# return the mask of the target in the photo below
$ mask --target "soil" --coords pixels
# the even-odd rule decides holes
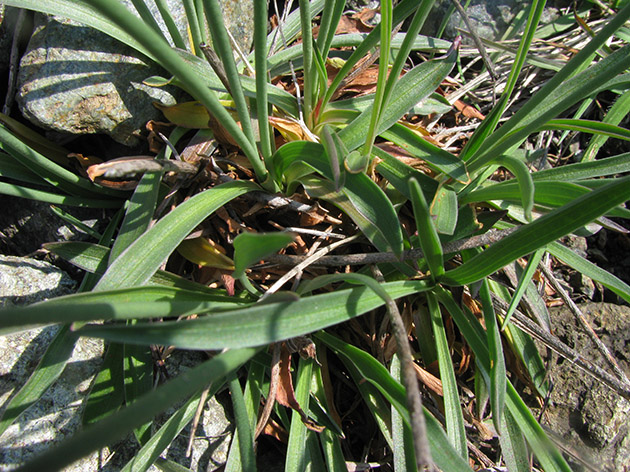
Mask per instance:
[[[543,415],[542,423],[556,438],[560,447],[566,450],[574,471],[630,471],[630,402],[571,364],[569,360],[560,358],[554,363],[550,373],[553,389],[548,407]],[[606,303],[584,303],[579,306],[592,327],[617,360],[621,369],[630,376],[630,307]],[[569,309],[563,306],[550,309],[552,327],[555,335],[586,358],[606,370],[610,370],[587,336],[578,325]]]

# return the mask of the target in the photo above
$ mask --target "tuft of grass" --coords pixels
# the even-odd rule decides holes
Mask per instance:
[[[518,42],[487,43],[502,87],[496,101],[480,99],[470,135],[445,141],[448,130],[430,131],[431,115],[448,113],[456,99],[476,90],[478,97],[490,96],[483,71],[470,72],[476,53],[448,41],[418,35],[434,1],[381,1],[381,22],[368,34],[336,33],[346,2],[342,0],[300,0],[297,10],[283,15],[277,28],[268,33],[267,2],[255,2],[254,52],[239,59],[233,53],[217,0],[185,0],[191,43],[181,38],[163,1],[159,11],[170,32],[165,36],[140,0],[134,13],[115,0],[5,0],[3,4],[67,17],[114,36],[166,69],[171,76],[146,78],[151,85],[172,84],[185,89],[196,101],[164,111],[174,124],[169,141],[186,145],[181,155],[198,171],[191,180],[166,178],[183,165],[164,166],[172,151],[163,151],[153,166],[125,163],[143,175],[131,191],[89,181],[70,171],[63,151],[5,118],[0,119],[0,192],[61,204],[120,208],[119,215],[95,243],[52,243],[45,248],[87,272],[79,293],[0,313],[2,333],[48,324],[64,325],[28,381],[9,401],[0,425],[2,433],[57,380],[78,336],[101,337],[113,346],[96,379],[101,383],[128,379],[128,397],[111,402],[92,394],[85,429],[17,470],[58,469],[134,431],[142,447],[124,470],[146,470],[190,420],[207,384],[211,396],[225,386],[231,393],[237,428],[225,470],[256,470],[255,437],[273,417],[272,429],[288,432],[286,470],[339,470],[358,458],[352,449],[354,431],[339,415],[353,414],[332,385],[342,382],[376,432],[367,460],[391,463],[396,471],[422,467],[459,472],[480,464],[464,421],[470,411],[458,390],[473,377],[478,417],[499,439],[501,460],[512,470],[528,470],[531,456],[538,467],[550,472],[570,469],[509,379],[511,369],[529,377],[533,392],[542,396],[547,391],[541,359],[531,355],[532,340],[518,326],[548,320],[544,300],[532,285],[537,268],[547,253],[630,301],[630,286],[559,244],[558,239],[593,225],[613,226],[608,218],[629,218],[629,155],[602,155],[607,140],[630,140],[630,132],[619,125],[627,112],[629,48],[620,30],[630,17],[630,5],[607,14],[606,25],[593,31],[579,52],[541,53],[534,39],[582,31],[571,15],[559,18],[557,28],[538,26],[545,2],[532,1]],[[151,363],[115,361],[122,345],[140,359],[150,345],[212,351],[213,359],[154,388],[146,387]],[[582,159],[541,171],[533,160],[548,151],[567,154],[562,142],[569,132],[589,136]],[[583,119],[581,113],[601,93],[615,102],[600,121]],[[509,265],[530,256],[515,287],[504,287],[499,276]],[[520,87],[542,71],[553,74],[531,97]],[[375,74],[373,90],[353,97],[352,80]],[[148,426],[155,416],[185,400],[160,429]],[[541,135],[557,138],[553,149],[529,152]],[[202,127],[187,144],[181,141],[189,127]],[[412,111],[424,110],[423,127],[407,115]],[[529,306],[540,306],[544,316],[527,312]],[[612,388],[626,380],[605,377]],[[406,33],[396,28],[410,18]],[[433,57],[413,67],[424,53]]]

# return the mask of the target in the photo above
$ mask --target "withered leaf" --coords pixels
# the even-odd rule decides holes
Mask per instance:
[[[461,100],[457,100],[454,104],[458,111],[460,111],[464,117],[469,118],[476,118],[480,120],[485,120],[485,115],[484,115],[474,107],[468,104]]]
[[[299,414],[304,425],[309,429],[316,432],[322,432],[324,427],[318,425],[306,415],[297,401],[292,382],[292,378],[290,370],[291,364],[291,354],[284,344],[281,349],[280,370],[280,379],[276,396],[276,401],[282,405],[291,408]]]
[[[135,177],[147,172],[174,172],[182,174],[195,174],[198,169],[196,165],[182,161],[159,159],[157,160],[150,156],[134,156],[130,157],[123,157],[90,166],[87,170],[88,177],[93,181],[97,178],[114,179],[127,179]]]
[[[298,121],[292,118],[283,118],[270,116],[269,121],[272,126],[279,131],[284,138],[288,141],[294,141],[298,140],[315,142],[316,141],[312,136],[312,132]]]

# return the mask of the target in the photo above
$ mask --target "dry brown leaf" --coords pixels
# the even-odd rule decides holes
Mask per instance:
[[[162,122],[151,120],[147,122],[145,127],[149,133],[147,137],[150,152],[157,154],[159,152],[164,148],[165,144],[163,140],[159,137],[157,133],[160,133],[164,135],[168,136],[170,132],[175,126],[175,125],[171,123]]]
[[[414,362],[413,366],[416,372],[419,381],[427,387],[431,391],[442,398],[443,392],[442,383],[440,379],[418,365]]]
[[[214,213],[226,223],[228,227],[228,231],[233,234],[237,233],[242,229],[242,225],[237,221],[231,217],[225,207],[221,207]]]
[[[299,140],[306,141],[315,141],[312,137],[310,131],[299,122],[292,118],[283,118],[270,116],[269,121],[272,126],[279,131],[286,141],[295,141]]]
[[[230,272],[222,270],[220,272],[220,277],[224,287],[225,287],[228,296],[235,296],[235,280],[232,276]]]
[[[203,158],[208,158],[216,148],[216,143],[214,139],[210,139],[206,136],[201,135],[198,133],[189,141],[184,149],[180,154],[180,156],[183,161],[195,163],[196,162]]]
[[[341,17],[339,22],[335,31],[335,35],[343,34],[364,33],[368,33],[373,30],[374,27],[367,22],[375,16],[377,10],[365,8],[359,12],[352,15],[345,15]],[[313,37],[317,38],[319,31],[319,24],[312,29]]]
[[[232,136],[215,117],[209,114],[208,125],[218,142],[225,145],[229,145],[234,147],[238,147],[237,143]]]
[[[462,113],[465,118],[476,118],[480,120],[484,120],[486,115],[484,115],[474,107],[465,103],[465,102],[461,100],[457,100],[454,105],[458,111]]]
[[[131,183],[132,179],[137,179],[146,172],[173,172],[179,174],[184,174],[191,175],[196,173],[198,169],[196,165],[181,161],[160,159],[158,160],[151,156],[132,156],[130,157],[123,157],[90,166],[87,170],[88,177],[101,185],[110,187],[119,188],[121,182],[126,185]]]
[[[326,220],[327,213],[328,213],[325,209],[320,206],[318,202],[315,203],[308,212],[305,212],[300,215],[300,227],[309,227],[314,226],[321,223]]]
[[[263,433],[276,439],[281,442],[286,444],[288,441],[288,434],[286,430],[281,426],[273,419],[269,419],[263,430]]]
[[[303,423],[309,429],[316,432],[321,432],[324,428],[313,422],[304,412],[295,397],[295,393],[292,382],[292,378],[290,370],[291,364],[291,354],[284,343],[281,349],[280,370],[280,379],[276,396],[276,401],[283,406],[291,408],[299,414]]]
[[[456,373],[458,375],[460,375],[467,371],[473,357],[468,346],[464,344],[462,347],[462,356],[459,367]]]
[[[76,159],[82,169],[87,170],[90,166],[102,163],[102,159],[95,156],[85,156],[79,153],[69,153],[68,156],[70,158]]]
[[[367,68],[343,86],[343,89],[339,91],[338,95],[344,95],[351,94],[356,96],[365,95],[375,92],[378,76],[378,66],[372,66]],[[326,64],[329,80],[329,86],[337,74],[338,70],[333,64]]]
[[[365,28],[369,28],[370,31],[374,27],[367,22],[373,19],[378,10],[378,9],[363,8],[361,11],[353,15],[353,18],[361,22]]]

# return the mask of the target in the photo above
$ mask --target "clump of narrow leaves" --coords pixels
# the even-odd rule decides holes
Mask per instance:
[[[112,35],[162,66],[170,76],[146,78],[152,86],[171,84],[186,90],[196,101],[162,109],[169,122],[167,145],[154,158],[128,157],[89,168],[90,181],[71,172],[64,152],[37,141],[5,116],[0,127],[0,192],[61,204],[121,208],[97,243],[49,243],[45,248],[87,272],[79,293],[0,313],[2,333],[51,324],[63,325],[27,384],[11,398],[0,423],[2,433],[59,378],[78,336],[105,338],[110,347],[85,411],[83,431],[23,465],[20,470],[58,469],[134,431],[140,451],[124,470],[146,470],[193,417],[198,402],[226,387],[231,394],[236,428],[225,470],[256,470],[256,442],[261,434],[286,438],[286,470],[347,470],[363,460],[357,425],[368,421],[373,432],[366,460],[399,470],[434,469],[460,471],[502,463],[511,471],[529,470],[531,461],[546,472],[570,469],[516,390],[509,370],[517,370],[535,397],[543,398],[550,389],[530,334],[549,340],[549,313],[533,282],[544,255],[549,254],[630,302],[630,286],[558,243],[563,236],[601,226],[620,229],[610,218],[629,218],[624,204],[630,197],[630,155],[597,156],[607,139],[629,140],[630,132],[618,125],[627,111],[629,48],[625,42],[630,6],[615,12],[576,53],[543,58],[531,44],[554,33],[539,23],[545,2],[531,2],[516,44],[487,43],[503,86],[491,108],[470,112],[471,105],[454,97],[463,85],[458,69],[471,60],[459,43],[419,35],[434,1],[381,1],[379,22],[374,28],[344,16],[345,0],[304,0],[268,34],[268,2],[255,1],[254,52],[235,57],[217,0],[185,0],[190,40],[155,29],[140,1],[133,1],[139,16],[114,0],[10,0],[2,3],[71,18]],[[574,163],[541,170],[545,150],[530,147],[542,133],[563,138],[569,132],[590,136],[587,150]],[[162,356],[173,348],[210,351],[211,359],[153,389],[151,353]],[[451,116],[454,103],[475,130],[447,144],[428,129],[438,116]],[[602,92],[614,97],[614,104],[601,122],[581,119],[584,109]],[[104,397],[99,387],[118,378],[132,378],[137,396]],[[519,81],[534,70],[553,73],[530,97],[519,94]],[[160,428],[151,421],[174,404],[182,405]],[[623,380],[603,372],[607,385],[628,396]],[[489,458],[471,441],[481,435],[497,456]],[[515,285],[507,285],[501,273],[518,269]],[[160,9],[166,25],[174,24],[165,8]],[[463,388],[476,392],[473,400],[461,394]]]

